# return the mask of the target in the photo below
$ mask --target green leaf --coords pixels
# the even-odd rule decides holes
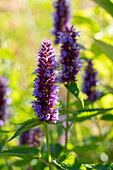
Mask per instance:
[[[18,157],[31,159],[32,158],[40,158],[41,156],[41,155],[38,149],[34,147],[30,147],[18,146],[19,147],[15,147],[8,150],[2,151],[0,154],[0,156],[14,156]]]
[[[8,141],[8,142],[12,140],[22,133],[34,127],[39,125],[40,123],[41,125],[41,121],[38,120],[38,118],[32,118],[32,119],[25,121],[22,125],[15,133]]]
[[[9,133],[11,131],[4,130],[0,130],[0,133]]]
[[[100,118],[103,120],[109,121],[113,121],[113,114],[107,114],[105,115],[104,115]]]
[[[97,102],[99,100],[103,97],[109,94],[109,92],[103,92],[105,93],[101,92],[99,97],[97,98]],[[71,103],[71,106],[75,105],[77,109],[78,108],[81,108],[80,102],[78,101]],[[92,102],[88,100],[84,100],[84,108],[86,106],[87,108],[88,105],[92,104]],[[64,108],[63,111],[64,112],[65,112]],[[62,109],[60,112],[62,113]],[[69,112],[69,111],[68,110],[68,112]],[[71,112],[70,111],[70,113],[71,113]]]
[[[59,156],[63,149],[63,146],[59,145],[61,144],[57,144],[53,145],[55,144],[50,144],[50,149],[52,157],[58,158],[57,157]]]
[[[99,48],[99,49],[101,52],[106,54],[106,56],[108,56],[113,62],[113,46],[104,42],[103,42],[99,40],[94,40],[95,45],[94,43],[94,45],[98,48]]]
[[[32,159],[20,159],[22,160],[17,160],[11,164],[17,167],[20,167],[21,164],[21,167],[29,164],[31,163],[29,162],[33,160]]]
[[[84,107],[84,103],[83,98],[79,89],[77,85],[77,83],[73,82],[72,82],[68,85],[66,84],[65,86],[67,89],[68,90],[79,100],[82,106],[83,107]]]
[[[55,160],[53,161],[55,165],[58,165],[56,166],[61,168],[59,169],[72,170],[86,170],[85,166],[82,164],[78,162],[78,160],[71,154],[67,153],[63,155],[58,158],[58,160]]]
[[[75,120],[73,121],[77,122],[83,121],[89,119],[94,116],[96,116],[100,114],[104,113],[108,111],[113,110],[113,108],[108,108],[106,109],[102,108],[99,108],[95,109],[87,109],[79,110],[73,115],[72,116],[70,119],[70,121]]]
[[[66,109],[61,109],[60,111],[59,109],[60,115],[63,115],[69,113],[75,113]]]
[[[113,168],[113,164],[107,164],[103,163],[105,164],[98,164],[92,165],[88,164],[90,165],[85,165],[86,168],[87,166],[90,170],[90,168],[94,170],[112,170]]]
[[[113,17],[113,3],[109,0],[93,0],[97,3],[103,8]]]

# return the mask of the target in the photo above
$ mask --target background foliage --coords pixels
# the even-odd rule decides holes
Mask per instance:
[[[9,98],[11,102],[7,109],[7,119],[4,126],[0,130],[0,150],[5,149],[19,145],[19,136],[7,144],[6,142],[14,133],[19,127],[21,123],[29,119],[34,118],[34,113],[31,109],[32,93],[32,82],[34,78],[32,72],[34,71],[35,63],[35,58],[34,53],[36,54],[43,38],[48,38],[53,42],[53,38],[50,32],[53,27],[52,22],[51,14],[53,10],[52,4],[53,0],[35,0],[31,1],[25,0],[2,0],[0,3],[0,22],[1,20],[0,29],[0,74],[7,78],[8,82]],[[79,43],[81,44],[82,48],[80,57],[84,59],[93,58],[94,66],[97,69],[99,82],[97,89],[101,92],[101,96],[93,105],[86,100],[86,96],[83,94],[85,109],[108,108],[113,108],[113,17],[113,2],[109,0],[78,0],[80,1],[70,0],[71,4],[71,21],[75,26],[78,32],[80,30],[80,36]],[[70,118],[70,122],[75,117],[75,121],[70,130],[69,139],[68,151],[72,153],[81,162],[86,164],[97,163],[111,163],[113,160],[113,115],[112,111],[101,110],[101,114],[90,110],[89,115],[87,111],[81,116],[81,120],[76,114],[73,118],[73,113],[82,109],[80,102],[71,94],[71,110],[72,114]],[[37,159],[25,159],[24,161],[18,158],[12,157],[6,158],[2,156],[0,158],[0,169],[25,169],[25,165],[29,165],[35,170],[37,166],[41,169],[47,169],[46,165]],[[60,125],[50,125],[51,152],[54,159],[63,153],[63,131]],[[61,85],[60,86],[59,96],[62,98],[61,103],[63,108],[60,112],[61,114],[65,113],[66,97],[66,88]],[[78,76],[79,81],[78,85],[81,90],[82,84],[82,77],[85,64],[84,62],[82,71]],[[41,148],[38,148],[44,153],[46,150],[45,139],[43,136]],[[59,53],[59,47],[55,47],[58,61]],[[46,154],[43,154],[41,158],[46,159]],[[62,159],[58,158],[58,163],[62,163]],[[43,127],[41,124],[40,127],[44,133]],[[92,117],[96,115],[99,117]],[[34,158],[36,153],[35,152],[33,158]]]

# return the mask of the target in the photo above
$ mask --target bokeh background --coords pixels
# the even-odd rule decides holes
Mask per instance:
[[[32,93],[32,89],[34,76],[32,73],[36,66],[34,53],[35,55],[39,49],[42,40],[45,38],[49,39],[53,42],[54,38],[51,34],[51,30],[53,29],[53,23],[51,14],[54,10],[52,6],[53,0],[35,0],[31,1],[27,0],[0,0],[0,75],[3,75],[7,79],[8,83],[7,87],[8,91],[8,101],[9,105],[7,108],[7,113],[5,125],[1,129],[0,148],[7,148],[11,146],[16,146],[20,143],[18,138],[8,143],[5,142],[16,130],[22,122],[33,117],[34,113],[31,109],[31,101],[33,100]],[[81,44],[82,48],[80,58],[87,59],[93,59],[94,67],[98,72],[98,90],[106,94],[94,103],[93,107],[97,108],[108,108],[113,107],[113,18],[108,12],[92,0],[70,0],[71,4],[71,22],[80,33],[79,43]],[[75,145],[77,149],[73,151],[80,161],[89,163],[96,162],[104,162],[108,163],[113,161],[113,117],[108,120],[101,120],[99,116],[99,124],[104,140],[104,142],[100,140],[100,133],[98,128],[93,120],[84,121],[80,123],[76,123],[70,132],[70,139],[69,148],[71,152]],[[59,126],[50,129],[50,136],[54,144],[63,138],[61,127]],[[5,161],[4,158],[0,158],[0,166],[5,170],[12,167],[14,169],[22,169],[17,166],[12,165],[17,159],[13,157]],[[66,94],[66,90],[61,84],[59,95],[62,99],[61,103],[65,106]],[[81,72],[78,76],[79,83],[79,87],[82,88],[82,78],[84,71],[85,63],[83,63],[83,67]],[[54,46],[56,52],[57,60],[59,60],[59,46]],[[82,107],[80,105],[72,104],[72,110]],[[32,167],[35,167],[36,161],[31,161]],[[71,103],[75,103],[75,98],[71,97]],[[42,145],[44,145],[44,137],[42,137]],[[86,97],[83,93],[84,99],[86,99]],[[60,145],[60,149],[62,150],[62,146]],[[2,131],[11,131],[9,132],[4,132]],[[92,107],[88,105],[86,107]],[[41,128],[43,132],[43,127],[41,127]],[[4,142],[5,146],[3,146]],[[60,154],[60,152],[56,154]]]

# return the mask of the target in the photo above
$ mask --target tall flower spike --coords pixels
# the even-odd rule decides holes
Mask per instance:
[[[51,122],[57,123],[59,113],[58,112],[58,107],[56,107],[56,104],[58,104],[58,94],[57,96],[58,85],[55,85],[56,81],[57,83],[57,79],[55,76],[56,71],[57,67],[55,59],[55,54],[53,48],[51,48],[51,43],[48,41],[46,40],[42,42],[40,50],[38,53],[37,63],[38,69],[35,69],[36,76],[34,85],[34,89],[33,94],[35,97],[35,101],[31,102],[33,103],[32,107],[34,108],[35,114],[38,118],[40,121],[44,121],[48,123]]]
[[[84,78],[83,81],[83,87],[82,89],[85,94],[87,94],[88,98],[88,100],[92,102],[97,101],[95,100],[99,97],[99,93],[96,89],[97,79],[96,80],[97,72],[93,67],[93,65],[92,60],[88,60],[87,63],[87,65],[85,69],[85,74],[83,78]]]
[[[62,72],[60,76],[61,82],[67,82],[68,84],[73,81],[77,81],[76,78],[76,76],[82,65],[82,63],[81,65],[82,60],[79,60],[80,46],[81,45],[77,44],[77,36],[79,36],[78,31],[77,33],[73,27],[75,26],[73,26],[70,28],[66,27],[64,31],[62,32],[57,33],[59,34],[58,39],[59,37],[59,43],[63,44],[61,45],[60,56],[60,60]]]
[[[53,29],[52,33],[55,37],[54,44],[58,44],[58,38],[57,40],[58,32],[62,32],[65,27],[69,25],[70,11],[70,2],[67,0],[58,0],[54,2],[53,5],[55,9],[55,12],[53,12],[53,19],[54,31]]]
[[[20,135],[20,145],[27,144],[31,147],[39,147],[41,143],[40,140],[41,136],[42,138],[42,133],[40,129],[41,128],[33,128],[35,129],[31,129],[26,131],[21,134]]]
[[[0,126],[3,126],[5,121],[6,109],[6,101],[5,97],[6,91],[6,79],[4,79],[1,75],[0,78]]]

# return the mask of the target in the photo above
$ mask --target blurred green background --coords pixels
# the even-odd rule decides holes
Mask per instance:
[[[33,100],[32,93],[32,84],[34,77],[32,73],[36,66],[34,53],[35,55],[39,49],[42,39],[47,38],[53,42],[54,38],[51,34],[53,27],[51,14],[54,10],[52,6],[52,0],[35,0],[31,1],[27,0],[0,0],[0,75],[4,75],[4,77],[8,79],[8,87],[10,91],[11,104],[8,106],[7,113],[7,119],[2,130],[7,130],[12,132],[5,134],[2,133],[1,139],[1,143],[8,139],[14,132],[18,128],[18,124],[34,116],[34,113],[31,109],[31,101]],[[80,31],[80,36],[79,43],[83,46],[80,57],[85,59],[87,58],[94,59],[94,67],[97,69],[99,82],[97,87],[99,91],[107,93],[106,95],[96,102],[93,107],[102,107],[106,108],[113,107],[113,25],[112,10],[109,13],[95,2],[92,0],[70,0],[71,4],[71,22],[75,27],[77,31]],[[103,162],[109,162],[113,161],[113,129],[112,125],[113,117],[110,121],[103,120],[99,120],[102,133],[105,139],[103,144],[105,148],[103,148],[101,141],[98,141],[99,133],[98,129],[93,121],[88,120],[76,125],[75,130],[78,131],[78,136],[72,128],[70,134],[70,142],[69,147],[70,151],[76,145],[79,149],[74,151],[81,161],[90,163],[98,161]],[[59,126],[57,126],[50,130],[52,138],[54,142],[59,140],[61,133],[58,137]],[[66,95],[66,90],[63,90],[63,86],[60,86],[59,96],[65,101],[61,102],[65,105]],[[5,148],[11,146],[18,146],[18,138],[9,143],[5,143]],[[79,82],[79,86],[81,89],[83,71],[78,75]],[[58,47],[54,47],[57,55],[57,61],[59,56],[59,45]],[[15,158],[11,158],[8,162],[9,165]],[[72,110],[77,109],[77,105],[73,105]],[[75,102],[75,98],[71,98],[71,103]],[[4,158],[0,158],[1,164],[4,162]],[[89,143],[91,148],[88,147],[85,143]],[[95,150],[96,141],[98,143]],[[101,159],[102,153],[105,155]],[[109,1],[113,6],[113,2]],[[84,62],[83,67],[84,69],[85,64]],[[87,97],[83,95],[85,99]]]

